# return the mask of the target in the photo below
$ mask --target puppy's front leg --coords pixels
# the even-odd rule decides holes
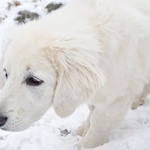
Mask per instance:
[[[82,125],[78,127],[75,133],[77,135],[84,136],[86,133],[90,126],[90,119],[93,112],[95,108],[95,107],[91,105],[87,105],[89,106],[90,113],[87,119]]]
[[[130,106],[129,104],[130,104],[129,100],[122,98],[124,99],[119,99],[114,102],[108,106],[106,108],[102,109],[98,107],[95,108],[94,111],[91,116],[90,121],[90,126],[86,134],[81,142],[78,146],[79,149],[86,148],[93,148],[103,144],[107,142],[111,131],[112,131],[112,129],[118,125],[122,119],[122,118]]]
[[[103,134],[101,130],[103,128],[104,128],[101,121],[102,119],[102,117],[100,121],[98,118],[98,116],[101,117],[98,115],[98,111],[96,110],[94,110],[94,111],[90,119],[89,125],[90,124],[89,128],[85,135],[83,139],[78,145],[78,149],[81,150],[83,148],[93,148],[99,146],[100,144],[104,144],[107,140],[106,139],[107,135],[106,137],[106,132],[105,130]]]

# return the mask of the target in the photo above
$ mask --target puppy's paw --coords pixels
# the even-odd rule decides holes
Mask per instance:
[[[87,133],[87,129],[88,130],[90,125],[89,124],[87,121],[85,122],[80,126],[79,126],[75,132],[76,135],[83,136]]]
[[[78,128],[75,132],[75,134],[80,136],[84,136],[84,130],[85,130],[83,125],[79,127]]]

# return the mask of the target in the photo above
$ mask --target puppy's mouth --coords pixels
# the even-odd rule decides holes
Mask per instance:
[[[3,128],[0,128],[1,130],[8,131],[5,127],[1,127]]]
[[[10,116],[9,118],[5,117],[0,117],[0,129],[5,131],[16,132],[20,132],[27,129],[29,126],[29,124],[25,123],[18,119],[12,119]]]
[[[29,127],[20,127],[16,125],[16,126],[11,125],[13,126],[9,125],[5,124],[7,125],[5,125],[1,127],[0,128],[0,129],[4,131],[15,132],[21,132],[27,129]]]

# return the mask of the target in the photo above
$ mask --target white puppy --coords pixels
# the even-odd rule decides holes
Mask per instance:
[[[148,0],[74,0],[75,1],[53,13],[39,20],[15,28],[10,35],[8,42],[4,51],[2,68],[5,79],[0,97],[0,125],[2,129],[12,131],[19,131],[25,129],[38,119],[53,105],[56,112],[59,116],[63,117],[70,116],[78,106],[83,103],[87,103],[91,111],[89,117],[85,123],[77,130],[77,134],[85,136],[79,145],[79,149],[84,148],[93,148],[108,141],[108,137],[113,128],[121,121],[124,115],[131,106],[134,100],[141,96],[143,90],[150,80],[150,1]]]

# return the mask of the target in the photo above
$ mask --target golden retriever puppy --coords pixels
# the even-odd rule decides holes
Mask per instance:
[[[142,94],[143,89],[150,90],[144,87],[150,82],[150,0],[92,0],[74,0],[74,1],[57,11],[39,20],[17,27],[10,33],[2,59],[2,70],[4,75],[1,76],[1,82],[2,90],[0,96],[0,125],[1,129],[11,131],[18,131],[23,130],[42,117],[49,107],[53,106],[57,114],[62,117],[66,117],[73,113],[78,106],[84,103],[88,103],[91,112],[87,120],[75,133],[84,136],[82,141],[78,145],[78,149],[87,148],[92,148],[98,146],[107,142],[112,129],[118,125],[127,111],[131,106],[134,100]]]

